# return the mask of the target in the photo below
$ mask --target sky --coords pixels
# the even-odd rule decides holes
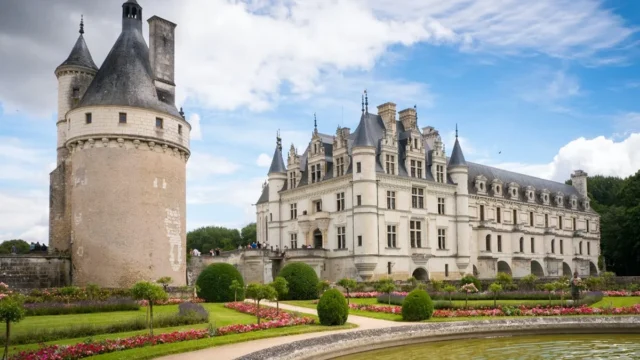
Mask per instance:
[[[292,143],[302,152],[310,140],[315,112],[320,132],[334,134],[338,125],[355,130],[359,119],[361,94],[366,88],[371,108],[391,100],[401,109],[417,106],[419,127],[434,126],[441,134],[447,150],[453,147],[454,130],[457,123],[462,147],[467,160],[564,182],[573,170],[582,169],[593,175],[629,176],[640,169],[640,1],[613,0],[446,0],[255,0],[251,1],[213,0],[139,0],[145,18],[156,15],[176,23],[176,68],[177,102],[192,125],[191,156],[187,165],[187,230],[209,225],[241,227],[255,220],[255,207],[275,146],[278,129],[286,151]],[[86,41],[97,65],[101,64],[120,32],[121,0],[32,0],[3,2],[0,14],[0,240],[18,238],[30,241],[48,242],[48,173],[55,168],[56,155],[57,81],[53,71],[67,57],[78,36],[79,16],[84,15]],[[142,25],[148,42],[148,25]]]

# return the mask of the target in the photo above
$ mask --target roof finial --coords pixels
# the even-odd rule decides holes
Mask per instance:
[[[365,111],[364,104],[364,94],[362,94],[362,105],[361,109],[363,116]]]
[[[80,34],[84,34],[84,28],[83,15],[81,15],[80,29],[79,32]]]
[[[317,121],[316,114],[314,111],[314,130],[318,131],[317,130]]]
[[[458,137],[458,127],[456,122],[456,127],[455,134],[456,140]]]
[[[180,107],[180,109],[179,113],[183,119],[185,118],[185,114],[183,110],[183,107]]]
[[[280,129],[278,129],[277,132],[277,139],[276,137],[277,142],[277,146],[280,151],[282,148],[280,134]]]
[[[417,110],[417,106],[418,105],[414,104],[414,108],[413,106],[415,113],[416,111],[416,123],[418,119]]]
[[[364,90],[365,100],[365,112],[368,113],[368,95],[366,89]]]

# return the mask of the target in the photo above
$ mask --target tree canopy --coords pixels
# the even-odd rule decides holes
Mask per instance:
[[[0,254],[10,254],[12,246],[15,246],[18,254],[24,254],[29,253],[30,247],[29,243],[23,240],[19,239],[15,239],[11,240],[6,240],[0,243]]]
[[[238,248],[238,246],[245,246],[256,241],[256,227],[255,223],[251,223],[241,230],[228,228],[219,226],[210,226],[198,228],[187,233],[187,247],[190,249],[197,249],[203,253],[206,253],[213,249],[219,248],[223,250],[233,250]]]

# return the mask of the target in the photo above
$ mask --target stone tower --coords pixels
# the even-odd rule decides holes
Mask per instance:
[[[151,52],[142,35],[142,7],[134,0],[128,0],[122,6],[122,31],[100,68],[94,65],[81,34],[69,58],[56,71],[59,81],[58,166],[51,174],[51,212],[50,249],[54,252],[70,252],[72,260],[72,282],[77,285],[93,283],[106,287],[127,287],[140,280],[155,280],[163,276],[171,276],[177,286],[186,284],[186,183],[186,163],[189,157],[189,136],[191,127],[174,104],[174,24],[155,16],[149,19]]]
[[[470,262],[470,238],[471,230],[469,224],[469,202],[468,179],[468,167],[458,139],[457,125],[456,127],[456,137],[455,142],[448,165],[447,171],[453,181],[457,186],[455,195],[456,207],[457,211],[455,221],[456,225],[457,253],[456,263],[462,275],[469,270],[467,268]]]

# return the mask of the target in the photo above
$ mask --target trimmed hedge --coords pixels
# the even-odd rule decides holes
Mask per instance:
[[[429,295],[424,290],[416,289],[409,293],[404,300],[402,307],[402,319],[405,321],[421,321],[430,319],[434,311],[433,303]]]
[[[237,298],[238,302],[244,300],[244,283],[241,273],[233,266],[226,263],[218,263],[207,266],[201,273],[196,282],[198,289],[197,296],[203,299],[207,302],[213,302],[218,303],[235,301],[234,294],[230,287],[233,280],[237,280],[242,286],[242,290],[238,291]]]
[[[288,264],[282,269],[278,275],[286,279],[289,287],[289,291],[284,300],[310,300],[317,299],[318,295],[318,290],[317,288],[319,281],[317,274],[309,265],[299,262],[293,262]]]
[[[322,325],[329,326],[342,325],[346,323],[348,317],[349,309],[344,295],[338,289],[331,289],[324,292],[317,305],[317,311],[320,322]]]
[[[51,302],[24,304],[27,316],[54,315],[93,313],[103,312],[126,311],[137,311],[140,307],[139,303],[129,298],[111,298],[104,301],[92,301],[88,300],[69,303]]]

